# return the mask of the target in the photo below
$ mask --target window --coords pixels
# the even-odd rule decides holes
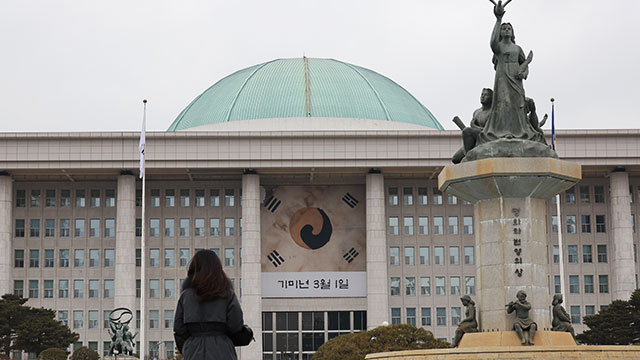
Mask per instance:
[[[442,205],[443,201],[443,195],[441,191],[436,187],[435,187],[432,189],[433,193],[433,204],[436,205]]]
[[[58,311],[58,319],[63,325],[68,326],[68,311]]]
[[[159,207],[160,205],[160,189],[151,189],[150,192],[150,198],[151,196],[150,203],[151,207]]]
[[[609,292],[609,288],[608,275],[598,275],[599,287],[599,293],[607,293]]]
[[[431,320],[431,308],[429,307],[423,307],[425,308],[421,308],[421,325],[424,326],[430,326],[432,325]]]
[[[399,228],[398,230],[399,222],[399,218],[397,217],[389,217],[389,235],[398,235],[399,233]]]
[[[54,237],[55,235],[55,219],[46,219],[45,222],[45,237]]]
[[[194,236],[204,236],[205,234],[205,222],[203,218],[198,218],[194,220]]]
[[[605,215],[596,215],[596,232],[599,233],[605,233],[606,231],[605,219]]]
[[[605,203],[604,185],[595,185],[594,188],[594,199],[595,203]]]
[[[420,294],[423,296],[429,296],[431,295],[430,278],[431,277],[421,277],[420,280]]]
[[[235,249],[233,248],[225,248],[224,251],[224,262],[225,266],[230,267],[234,267],[235,265]]]
[[[436,282],[436,295],[446,295],[446,288],[445,281],[445,277],[437,277],[435,278]]]
[[[419,260],[421,265],[429,265],[430,263],[430,248],[428,247],[420,247],[419,250],[419,255],[420,259]]]
[[[403,187],[403,204],[406,205],[413,205],[413,188],[409,187],[405,187],[404,189]]]
[[[189,237],[190,235],[190,219],[188,218],[181,218],[180,221],[179,235],[182,237]]]
[[[220,236],[220,220],[217,218],[211,218],[210,221],[210,236]]]
[[[568,204],[575,204],[576,200],[575,191],[575,187],[572,187],[565,192],[565,202]]]
[[[235,234],[235,219],[233,218],[225,218],[225,236],[234,236]]]
[[[69,237],[70,235],[70,219],[60,219],[60,237]]]
[[[399,265],[399,247],[391,247],[389,252],[390,260],[389,258],[390,264],[391,265]]]
[[[88,297],[91,298],[98,298],[99,296],[99,280],[89,280],[89,292]]]
[[[212,207],[216,207],[220,206],[220,190],[218,189],[210,189],[210,206]]]
[[[155,279],[151,279],[150,281],[149,279],[149,297],[152,298],[158,298],[159,296],[159,280]]]
[[[15,237],[24,237],[25,235],[25,220],[23,219],[16,219],[15,222]]]
[[[107,238],[116,236],[115,235],[115,219],[105,219],[105,224],[104,237],[108,237]]]
[[[228,207],[232,207],[235,206],[235,200],[234,189],[225,189],[225,201],[224,205]]]
[[[136,298],[140,298],[141,296],[141,281],[140,279],[136,279]],[[139,324],[137,327],[139,328]]]
[[[561,280],[559,275],[554,275],[554,293],[557,294],[561,293]]]
[[[404,224],[403,231],[404,235],[413,235],[414,231],[413,229],[414,225],[413,221],[413,217],[404,217],[403,220],[403,226]]]
[[[459,263],[459,247],[455,246],[451,246],[453,247],[449,247],[449,252],[450,264],[453,265],[458,265]]]
[[[605,245],[597,245],[597,255],[598,263],[606,263],[608,262],[607,257],[607,246]]]
[[[581,231],[584,233],[590,233],[591,231],[591,226],[590,215],[582,215],[581,218]]]
[[[135,252],[136,254],[136,267],[141,267],[142,259],[141,260],[142,255],[141,248],[136,248]]]
[[[62,189],[60,192],[60,207],[70,207],[71,205],[71,190],[67,189]]]
[[[595,313],[595,306],[593,305],[586,305],[585,308],[585,316],[592,315],[596,314]]]
[[[167,218],[165,219],[164,236],[167,237],[174,237],[175,235],[175,220],[172,218]]]
[[[581,322],[580,306],[570,306],[570,310],[571,322],[573,324],[580,324]]]
[[[446,326],[446,308],[442,307],[437,307],[436,310],[436,314],[437,320],[436,324],[439,326]]]
[[[434,222],[433,227],[433,233],[437,235],[441,235],[444,233],[443,228],[443,217],[439,216],[434,216],[436,217],[433,217]]]
[[[164,249],[164,266],[167,267],[174,267],[175,254],[175,250],[172,248],[168,248]]]
[[[114,267],[115,261],[115,250],[113,249],[105,249],[104,252],[104,267]]]
[[[458,324],[461,320],[461,308],[459,307],[452,307],[451,310],[451,324]]]
[[[467,265],[473,265],[474,263],[474,252],[475,250],[473,246],[465,246],[464,249],[464,256],[465,258],[464,263]]]
[[[24,266],[24,250],[20,249],[21,250],[18,249],[14,250],[14,267],[19,268],[23,268]]]
[[[568,245],[568,262],[571,263],[578,263],[578,256],[577,245]]]
[[[182,248],[179,250],[180,262],[180,267],[186,267],[190,258],[190,249],[188,248]]]
[[[83,311],[81,310],[74,310],[73,313],[73,328],[75,329],[82,328],[83,326]]]
[[[47,189],[45,192],[45,206],[48,207],[55,207],[56,205],[56,190],[54,189]]]
[[[450,277],[450,283],[451,295],[460,295],[460,277],[454,276],[452,277]]]
[[[31,219],[30,222],[30,237],[39,237],[40,235],[40,219]]]
[[[42,206],[41,205],[41,192],[42,191],[33,189],[32,191],[31,189],[30,207],[34,207],[34,208]]]
[[[159,326],[159,311],[157,310],[149,310],[149,328],[158,328]],[[156,344],[156,353],[157,351],[157,342],[155,342]],[[151,347],[150,347],[150,351],[151,351]],[[150,344],[151,345],[152,341]]]
[[[86,205],[85,190],[81,189],[76,189],[76,207],[85,207]]]
[[[552,215],[551,218],[552,229],[552,233],[557,233],[558,231],[558,219],[557,215]]]
[[[391,308],[391,323],[394,324],[398,324],[402,321],[401,320],[400,308]]]
[[[183,207],[189,207],[190,205],[190,193],[189,189],[180,189],[180,206]]]
[[[84,296],[84,281],[82,280],[74,280],[74,298],[83,298]]]
[[[39,281],[37,280],[29,280],[29,298],[38,298]]]
[[[16,201],[15,206],[18,208],[24,208],[26,205],[26,194],[25,190],[16,190]]]
[[[90,219],[90,232],[89,236],[92,237],[100,237],[100,219]]]
[[[406,308],[406,322],[407,324],[415,326],[416,324],[416,308]]]
[[[390,295],[393,296],[399,296],[400,294],[400,278],[398,277],[391,277],[390,284]]]
[[[114,280],[112,279],[105,279],[104,282],[104,287],[103,291],[104,295],[104,298],[113,298],[114,294]]]
[[[473,217],[471,216],[464,216],[463,219],[463,233],[469,235],[469,234],[473,234]]]
[[[408,265],[415,265],[415,248],[413,247],[405,247],[404,250],[405,260],[405,264]]]
[[[584,275],[584,293],[594,293],[594,279],[593,275]]]
[[[59,266],[64,268],[69,267],[69,258],[70,254],[69,253],[69,249],[60,249],[59,252]]]
[[[394,187],[388,189],[388,204],[392,206],[398,205],[398,189]]]
[[[468,295],[474,295],[475,293],[475,277],[473,276],[469,276],[465,277],[465,294]]]
[[[14,290],[13,294],[17,296],[22,297],[24,296],[24,284],[23,280],[14,280]]]
[[[165,310],[164,313],[164,327],[170,329],[172,329],[174,325],[174,311],[172,310]]]
[[[29,267],[32,268],[38,268],[39,266],[39,250],[37,249],[31,249],[29,252],[30,256],[30,260]]]
[[[85,220],[83,219],[75,219],[74,237],[84,237],[85,235]]]
[[[173,298],[175,295],[175,281],[172,279],[165,279],[164,282],[164,297],[167,298]]]
[[[165,207],[174,207],[175,205],[175,190],[173,189],[165,189]]]
[[[585,186],[580,186],[580,202],[583,203],[589,203],[590,201],[590,197],[589,186],[587,185]]]
[[[74,267],[84,267],[84,260],[85,258],[84,249],[75,249],[74,252]]]
[[[456,196],[455,195],[447,194],[447,204],[450,205],[456,205],[458,204],[458,200]]]
[[[415,277],[405,277],[405,295],[408,296],[415,296]]]
[[[203,189],[196,189],[195,192],[195,206],[198,207],[204,207],[205,205],[205,190]]]
[[[572,215],[570,215],[566,217],[566,219],[567,233],[572,234],[577,232],[576,225],[576,216]]]
[[[440,246],[436,246],[435,248],[434,246],[434,264],[437,265],[444,265],[444,247]]]
[[[140,218],[136,218],[135,223],[135,236],[137,237],[141,237],[142,233],[142,219]]]
[[[572,294],[578,294],[579,292],[579,277],[576,275],[570,275],[569,278],[569,292]]]
[[[583,263],[591,263],[593,262],[592,255],[592,245],[584,245],[582,246],[583,256]]]
[[[427,205],[428,203],[428,192],[427,188],[421,187],[419,187],[418,190],[418,204],[421,205]]]
[[[451,234],[458,234],[458,217],[456,216],[449,216],[448,219],[448,233]]]
[[[151,248],[149,251],[149,266],[152,267],[159,267],[160,251],[159,249],[155,248]]]
[[[421,235],[428,235],[428,223],[429,221],[427,216],[421,216],[418,218],[419,224],[418,222],[419,227],[418,234]]]
[[[116,205],[115,190],[113,189],[106,189],[105,192],[105,206],[108,207],[115,207]],[[137,198],[137,194],[138,190],[136,190],[136,200]]]
[[[90,206],[93,207],[99,207],[100,205],[100,198],[101,200],[100,190],[98,189],[94,189],[90,190]]]
[[[557,245],[553,245],[552,252],[553,250],[553,262],[554,264],[558,264],[559,262],[559,246]]]

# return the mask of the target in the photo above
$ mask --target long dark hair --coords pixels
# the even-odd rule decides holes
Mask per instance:
[[[197,300],[199,302],[221,298],[226,298],[231,295],[232,290],[231,283],[222,268],[220,260],[216,253],[210,250],[200,250],[192,258],[189,265],[187,275],[192,284],[193,288],[196,290]]]

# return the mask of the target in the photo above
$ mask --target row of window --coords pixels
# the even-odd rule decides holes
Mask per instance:
[[[225,207],[233,207],[236,205],[235,194],[235,189],[231,188],[226,188],[222,193],[220,189],[209,189],[208,194],[208,205],[211,207],[219,207],[221,203],[221,194],[224,194],[224,201],[223,203]],[[205,207],[207,203],[206,198],[208,192],[204,189],[193,189],[193,204],[197,207]],[[192,189],[179,189],[179,203],[180,207],[191,207],[191,195]],[[164,189],[164,207],[176,207],[176,189]],[[161,207],[161,195],[162,193],[160,189],[151,189],[149,193],[150,197],[148,204],[152,207]],[[141,206],[142,202],[142,189],[136,189],[136,206]],[[242,197],[242,193],[240,189],[240,202],[241,203]]]
[[[416,296],[416,277],[404,277],[404,296]],[[461,277],[457,276],[449,276],[449,295],[461,295]],[[423,296],[431,296],[431,277],[419,277],[420,295]],[[442,276],[437,276],[435,279],[435,295],[447,295],[446,277]],[[469,295],[475,295],[475,276],[466,276],[464,279],[464,294]],[[401,277],[390,277],[390,296],[400,296]]]
[[[586,294],[595,293],[594,275],[584,275],[583,278],[584,293]],[[574,294],[579,294],[580,290],[579,275],[569,275],[569,293]],[[598,293],[609,293],[609,279],[608,275],[598,275]],[[554,292],[558,294],[561,293],[561,280],[559,275],[554,275]]]
[[[430,254],[431,250],[429,246],[420,246],[418,249],[418,259],[420,265],[430,265],[431,261]],[[443,265],[446,263],[445,256],[445,246],[433,246],[434,253],[433,264],[436,265]],[[456,246],[448,246],[449,264],[454,265],[460,265],[460,247]],[[412,246],[408,247],[404,247],[404,265],[415,265],[415,247]],[[400,247],[389,247],[389,259],[390,265],[400,265]],[[475,248],[472,246],[464,246],[463,248],[465,265],[474,265],[474,254]]]
[[[414,235],[414,227],[415,219],[411,216],[402,217],[402,223],[403,235]],[[432,229],[432,233],[436,235],[444,235],[444,216],[433,216]],[[418,235],[429,235],[429,216],[420,216],[416,219],[418,220]],[[390,216],[388,220],[388,235],[399,235],[399,227],[400,217],[394,216]],[[453,235],[459,233],[459,216],[449,216],[447,219],[448,233]],[[473,216],[463,216],[463,234],[473,234]]]
[[[414,205],[414,187],[404,187],[400,188],[396,187],[388,187],[388,205],[393,206],[399,205],[399,196],[402,196],[402,204],[406,206]],[[418,187],[416,192],[418,205],[428,205],[430,196],[428,187]],[[431,193],[432,203],[434,205],[443,205],[443,193],[436,187],[432,187]],[[447,205],[458,205],[458,197],[447,193]],[[466,205],[470,205],[470,202],[462,201]]]
[[[69,189],[62,189],[58,191],[55,189],[47,189],[43,191],[39,189],[31,189],[29,195],[28,203],[30,208],[37,208],[42,207],[42,200],[44,192],[44,207],[70,207],[72,200],[72,191]],[[75,207],[82,208],[87,207],[87,193],[89,200],[89,207],[100,207],[103,199],[105,207],[116,207],[116,194],[115,189],[104,189],[104,198],[102,196],[102,190],[98,189],[91,189],[88,191],[84,189],[75,189]],[[16,190],[15,205],[18,209],[26,207],[27,201],[27,190],[19,189]]]
[[[58,298],[70,298],[70,280],[65,279],[63,280],[58,280]],[[85,280],[73,280],[73,298],[85,298]],[[88,280],[88,298],[100,298],[100,280]],[[42,290],[42,298],[53,298],[55,293],[54,284],[54,280],[42,280],[43,287]],[[28,298],[39,298],[40,294],[39,280],[28,280]],[[102,289],[104,298],[113,298],[114,292],[114,279],[104,279]],[[25,297],[24,280],[14,280],[14,294],[21,297]]]
[[[591,215],[581,215],[580,218],[581,219],[580,228],[582,233],[592,233],[592,219]],[[595,233],[606,233],[606,215],[595,215]],[[566,233],[572,234],[577,233],[577,224],[575,215],[567,215],[566,218]],[[557,234],[558,230],[558,219],[556,215],[552,215],[552,232]]]
[[[597,263],[608,263],[607,248],[607,244],[600,244],[596,245],[597,253],[596,251]],[[579,259],[578,250],[578,245],[567,245],[567,262],[577,264]],[[593,263],[593,245],[582,245],[582,263]],[[558,264],[560,260],[559,251],[559,245],[553,245],[553,263]],[[634,248],[635,250],[635,243]]]
[[[210,218],[208,224],[208,229],[205,227],[206,219],[202,218],[196,218],[193,222],[193,236],[199,237],[207,235],[217,237],[221,235],[221,219],[217,218]],[[178,231],[179,237],[187,237],[191,236],[191,218],[181,218],[177,220],[179,225]],[[176,221],[172,218],[165,218],[163,230],[164,237],[175,237]],[[235,236],[236,232],[236,218],[224,218],[224,236]],[[160,237],[160,231],[161,219],[149,219],[149,228],[148,235],[151,237]],[[242,218],[240,218],[238,235],[241,235],[242,229]]]
[[[86,266],[96,268],[100,267],[100,249],[73,249],[73,266],[77,268],[81,268]],[[164,267],[175,267],[176,251],[174,248],[165,248],[163,252],[163,261],[162,263]],[[70,267],[70,261],[71,249],[58,249],[58,257],[57,259],[58,267],[65,268]],[[223,261],[223,265],[227,267],[234,267],[236,263],[236,248],[224,248]],[[55,249],[44,249],[44,258],[43,267],[48,268],[52,268],[56,265]],[[161,249],[157,248],[149,248],[149,261],[148,265],[151,267],[159,267],[161,263],[160,259]],[[40,253],[40,249],[29,249],[29,268],[36,268],[40,267],[41,258]],[[178,248],[178,263],[180,267],[186,267],[189,261],[191,252],[190,248]],[[14,249],[14,268],[25,268],[25,249]],[[102,249],[104,256],[102,259],[105,267],[113,267],[115,263],[115,249]],[[140,268],[142,255],[140,247],[136,251],[136,266]],[[219,256],[221,256],[219,248],[210,248]],[[195,248],[195,252],[203,249]],[[88,259],[88,263],[84,262]]]

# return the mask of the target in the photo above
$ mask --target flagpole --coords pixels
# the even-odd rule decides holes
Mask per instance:
[[[146,108],[147,100],[143,99],[143,122],[140,140],[140,175],[142,178],[142,200],[141,251],[141,280],[140,289],[141,293],[140,300],[140,335],[140,347],[139,351],[140,359],[145,360],[146,348],[145,344],[146,338],[146,265],[146,185],[146,175],[144,157],[146,138]]]
[[[562,221],[560,201],[560,194],[556,194],[556,199],[557,219],[558,233],[559,262],[560,282],[560,293],[565,301],[567,301],[565,289],[564,254],[563,247],[562,228]],[[552,113],[552,147],[555,152],[556,148],[556,143],[555,120],[554,112],[555,106],[555,99],[551,97]]]

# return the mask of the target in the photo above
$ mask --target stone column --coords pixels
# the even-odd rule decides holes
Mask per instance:
[[[612,247],[610,251],[612,273],[611,286],[612,299],[628,300],[635,288],[635,273],[633,255],[633,241],[629,195],[629,180],[628,173],[621,169],[616,169],[610,176],[610,215],[611,219]]]
[[[13,292],[11,281],[12,261],[12,226],[13,188],[12,179],[7,173],[0,173],[0,295],[2,295]]]
[[[366,178],[366,253],[367,263],[366,267],[367,271],[367,328],[371,329],[381,325],[385,321],[389,322],[389,308],[386,230],[384,176],[379,173],[369,173]]]
[[[477,286],[478,301],[481,309],[479,316],[479,327],[486,331],[498,330],[510,331],[516,314],[507,315],[505,305],[512,301],[516,301],[516,293],[520,290],[526,291],[528,300],[532,306],[531,316],[541,330],[550,327],[550,316],[549,309],[550,303],[547,275],[547,244],[545,220],[546,212],[545,200],[530,198],[497,198],[479,201],[475,204],[474,212],[476,224]]]
[[[115,287],[114,306],[130,308],[135,315],[136,303],[136,290],[135,283],[136,279],[135,252],[135,229],[136,209],[135,205],[136,195],[136,179],[134,175],[128,174],[123,174],[118,177],[117,184],[116,249]]]
[[[242,180],[242,213],[243,225],[241,241],[242,251],[241,276],[241,304],[244,314],[244,322],[254,330],[255,341],[248,346],[240,349],[242,359],[262,359],[262,302],[261,259],[260,206],[261,202],[260,189],[260,177],[254,173],[244,173]]]

